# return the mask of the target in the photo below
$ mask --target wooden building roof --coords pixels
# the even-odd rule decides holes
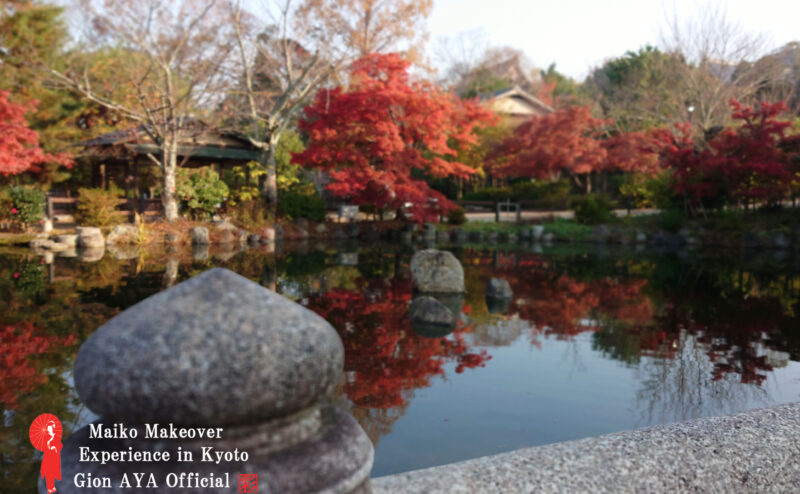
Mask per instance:
[[[193,128],[186,132],[179,142],[178,149],[179,161],[188,158],[186,166],[202,166],[212,163],[223,165],[237,165],[260,159],[260,151],[244,136],[235,132],[215,130],[201,124],[195,124]],[[111,132],[77,144],[84,149],[82,156],[112,161],[119,160],[137,160],[146,159],[147,154],[157,155],[161,150],[147,132],[143,125]]]
[[[534,96],[517,86],[513,86],[490,93],[480,94],[480,100],[494,111],[502,116],[509,117],[515,120],[526,120],[534,116],[541,116],[554,111],[551,107]]]

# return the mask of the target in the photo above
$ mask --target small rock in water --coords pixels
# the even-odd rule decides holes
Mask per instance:
[[[411,322],[412,328],[417,333],[423,336],[440,337],[452,332],[455,328],[457,321],[456,315],[450,309],[435,298],[428,296],[422,296],[414,299],[409,308],[409,318]]]
[[[486,296],[492,298],[513,298],[513,292],[507,280],[500,278],[491,278],[488,283],[486,291]]]

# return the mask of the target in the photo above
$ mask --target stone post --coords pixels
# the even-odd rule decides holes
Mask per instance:
[[[330,405],[329,399],[343,373],[344,349],[337,332],[323,319],[303,307],[231,271],[215,268],[140,302],[107,322],[83,343],[76,358],[74,380],[81,401],[100,418],[96,423],[109,430],[117,424],[138,431],[137,438],[91,438],[91,425],[78,430],[65,441],[62,453],[62,480],[56,484],[59,493],[85,492],[72,482],[75,474],[111,479],[112,486],[95,492],[239,493],[239,474],[257,474],[258,493],[368,493],[374,451],[369,439],[352,416]],[[169,451],[170,462],[80,462],[80,446],[95,451]],[[193,430],[222,428],[220,438],[148,438],[147,428],[156,424],[163,429],[173,427]],[[166,478],[183,473],[229,481],[226,487],[168,487]],[[153,474],[159,485],[154,489],[121,489],[120,480],[126,472],[132,482],[132,472]],[[204,461],[203,448],[219,453],[248,452],[248,461]],[[193,454],[193,462],[178,461],[178,450]],[[47,492],[41,480],[38,492]]]

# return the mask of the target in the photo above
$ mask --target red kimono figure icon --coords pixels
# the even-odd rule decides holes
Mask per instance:
[[[62,446],[61,442],[62,432],[62,426],[58,418],[51,414],[42,414],[35,419],[32,424],[29,431],[30,441],[35,448],[43,452],[44,456],[42,462],[40,471],[41,477],[45,479],[48,493],[56,493],[55,480],[61,480],[61,454]]]

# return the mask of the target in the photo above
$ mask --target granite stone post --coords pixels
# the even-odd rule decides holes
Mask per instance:
[[[239,492],[239,474],[257,474],[258,493],[370,493],[369,476],[373,460],[373,446],[353,416],[332,406],[328,401],[343,373],[344,349],[338,334],[324,319],[301,306],[231,271],[217,267],[142,301],[108,321],[83,343],[75,360],[74,381],[80,400],[100,418],[96,423],[111,429],[116,423],[139,432],[136,438],[93,438],[91,424],[67,437],[62,452],[62,480],[56,484],[59,493],[85,492],[72,481],[76,473],[113,480],[110,488],[104,487],[101,492],[140,492],[119,486],[121,477],[137,472],[158,479],[158,488],[142,489],[148,493]],[[168,462],[81,462],[80,447],[98,451],[168,451],[173,454]],[[163,428],[220,429],[221,438],[150,438],[146,430],[155,424]],[[202,478],[228,479],[225,487],[168,487],[165,478],[183,473]],[[248,461],[203,461],[205,447],[215,452],[248,452]],[[178,462],[176,450],[193,454],[194,462]],[[38,492],[47,492],[41,480]]]

